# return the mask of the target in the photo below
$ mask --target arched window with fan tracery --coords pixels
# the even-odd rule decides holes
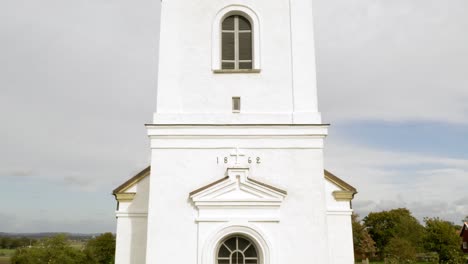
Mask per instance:
[[[252,241],[247,238],[242,236],[236,235],[237,236],[232,236],[225,239],[220,243],[219,248],[217,254],[217,264],[260,264],[258,255],[258,251],[255,245]]]

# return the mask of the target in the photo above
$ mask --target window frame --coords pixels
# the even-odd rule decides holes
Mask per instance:
[[[235,14],[225,17],[221,24],[221,70],[233,70],[237,71],[242,70],[252,70],[253,66],[254,66],[253,61],[253,34],[252,25],[249,19],[241,15],[237,14]],[[227,60],[223,59],[223,39],[225,33],[234,34],[234,60]],[[250,45],[251,51],[251,55],[249,60],[240,59],[240,34],[244,34],[249,32],[251,41]],[[234,30],[228,29],[223,29],[223,25],[226,20],[232,16],[234,20]],[[240,17],[246,20],[249,24],[250,29],[246,30],[241,30],[239,24]],[[234,63],[234,69],[226,69],[222,67],[223,63]],[[249,68],[241,69],[240,66],[241,63],[250,63],[251,67]]]
[[[260,42],[259,21],[258,17],[254,11],[248,7],[239,5],[229,5],[220,10],[217,14],[213,22],[212,33],[212,69],[213,73],[260,73]],[[249,21],[251,26],[252,50],[252,69],[222,69],[222,22],[228,17],[234,15],[242,16]]]

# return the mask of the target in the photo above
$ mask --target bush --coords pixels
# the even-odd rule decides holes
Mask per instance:
[[[116,241],[115,236],[111,233],[105,233],[95,238],[90,240],[86,245],[85,250],[89,263],[104,264],[113,264],[115,256],[115,249]]]
[[[439,257],[438,253],[434,252],[428,252],[426,253],[421,253],[416,255],[416,260],[419,262],[421,262],[435,264],[439,263]]]
[[[86,263],[84,254],[82,251],[72,248],[69,244],[66,235],[58,235],[53,237],[42,240],[37,246],[30,248],[21,248],[17,249],[12,257],[11,262],[13,264],[45,264],[43,263],[52,264],[79,264]]]
[[[424,243],[426,249],[432,252],[437,252],[439,257],[439,263],[444,264],[464,264],[466,261],[460,249],[461,241],[456,229],[452,223],[442,220],[438,218],[426,218],[425,221],[426,223]]]
[[[416,250],[412,243],[404,239],[400,238],[392,238],[385,247],[384,252],[387,258],[388,263],[414,263],[416,260]]]

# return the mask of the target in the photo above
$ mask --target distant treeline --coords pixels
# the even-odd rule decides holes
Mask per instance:
[[[13,238],[22,238],[39,239],[53,237],[58,235],[65,234],[69,239],[74,240],[87,240],[100,235],[100,233],[92,234],[71,233],[55,232],[51,232],[29,233],[12,233],[0,232],[0,238],[6,237]]]
[[[42,239],[47,238],[53,237],[58,235],[62,233],[0,233],[0,249],[15,249],[25,247],[33,246],[38,241]],[[74,241],[78,241],[85,242],[99,235],[89,234],[65,234],[67,238]]]
[[[26,247],[34,244],[38,240],[34,239],[25,237],[13,238],[15,237],[0,237],[0,249],[15,249],[23,247]]]

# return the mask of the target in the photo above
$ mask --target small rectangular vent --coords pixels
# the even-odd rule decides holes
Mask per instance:
[[[232,97],[232,109],[233,113],[239,113],[241,108],[241,104],[240,97]]]

